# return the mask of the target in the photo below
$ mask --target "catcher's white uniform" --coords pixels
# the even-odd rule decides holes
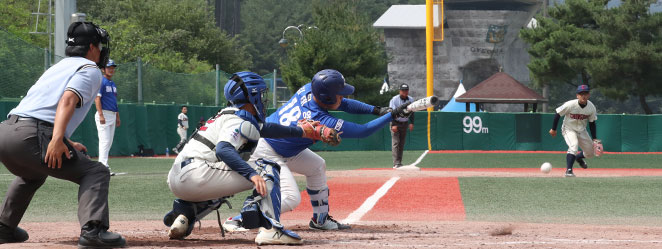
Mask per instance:
[[[217,158],[215,152],[206,145],[195,139],[191,139],[178,155],[168,175],[168,184],[173,194],[179,198],[189,201],[205,201],[228,196],[254,188],[253,183],[249,181]],[[214,144],[224,141],[230,143],[239,151],[251,140],[257,141],[260,133],[258,127],[236,115],[227,114],[218,116],[212,122],[207,124],[198,131],[199,135],[204,137]],[[224,110],[239,110],[235,108],[225,108]],[[254,168],[254,164],[248,164]],[[190,159],[189,163],[184,162]]]
[[[583,150],[585,158],[590,158],[595,155],[593,146],[593,142],[586,129],[587,122],[593,122],[597,120],[597,112],[595,106],[588,100],[586,106],[582,108],[579,104],[579,99],[575,99],[566,102],[561,106],[556,109],[556,111],[560,116],[564,116],[562,127],[562,134],[568,146],[567,154],[577,154],[578,150],[578,145]]]

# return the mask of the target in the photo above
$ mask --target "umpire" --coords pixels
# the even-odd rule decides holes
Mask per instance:
[[[10,111],[8,119],[0,123],[0,160],[16,178],[8,187],[5,198],[0,208],[0,243],[13,243],[27,241],[28,233],[18,226],[34,194],[49,176],[70,181],[79,184],[78,201],[78,219],[82,227],[78,243],[79,247],[91,248],[104,247],[123,247],[126,243],[120,234],[106,231],[109,227],[108,194],[110,176],[109,171],[102,163],[92,161],[83,153],[87,151],[86,146],[68,139],[86,116],[101,86],[102,76],[98,65],[106,65],[109,54],[109,38],[107,32],[90,22],[74,22],[68,28],[65,53],[67,57],[48,69],[29,90],[17,107]]]
[[[402,158],[407,130],[412,131],[414,124],[414,115],[413,111],[409,117],[399,117],[395,119],[391,122],[392,148],[393,164],[394,164],[393,168],[397,169],[402,167]],[[409,91],[408,85],[404,83],[400,85],[399,94],[395,96],[390,100],[389,107],[394,110],[399,106],[404,104],[413,102],[413,98],[408,95]]]

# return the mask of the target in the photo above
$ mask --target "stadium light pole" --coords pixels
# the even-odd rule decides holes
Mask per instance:
[[[289,26],[284,29],[282,33],[282,38],[278,41],[279,45],[283,48],[285,48],[289,45],[289,41],[285,38],[285,34],[287,30],[291,29],[295,29],[298,31],[301,41],[303,38],[303,33],[300,28],[300,27],[304,25],[301,25],[297,26]]]

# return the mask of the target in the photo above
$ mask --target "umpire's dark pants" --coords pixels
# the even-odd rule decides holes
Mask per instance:
[[[408,122],[392,122],[390,126],[396,126],[398,131],[394,132],[391,129],[392,141],[392,150],[393,162],[394,166],[398,166],[402,165],[402,158],[404,147],[406,140],[405,140],[407,132],[408,126]]]
[[[35,192],[45,182],[47,175],[66,180],[79,184],[78,199],[79,204],[78,211],[78,216],[81,226],[92,220],[100,220],[105,227],[109,227],[108,198],[108,190],[110,177],[108,169],[100,163],[89,159],[83,153],[76,151],[76,160],[65,160],[61,169],[48,168],[41,158],[42,148],[46,148],[47,141],[43,141],[39,136],[50,138],[53,132],[52,124],[32,119],[19,120],[17,116],[12,115],[9,119],[0,123],[0,160],[10,172],[17,176],[7,189],[6,196],[0,208],[0,222],[10,227],[18,226]],[[56,213],[60,210],[52,210]]]

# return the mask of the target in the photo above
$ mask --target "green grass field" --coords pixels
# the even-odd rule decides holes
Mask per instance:
[[[662,177],[619,177],[601,178],[579,177],[573,179],[561,178],[530,178],[460,177],[460,187],[468,220],[543,222],[617,224],[635,224],[662,225]],[[128,174],[112,177],[110,187],[110,204],[111,220],[158,220],[171,208],[173,197],[166,184],[166,177],[174,159],[140,158],[111,158],[110,163],[114,172],[124,172]],[[564,165],[565,154],[463,154],[428,154],[419,166],[425,168],[538,168],[542,162],[549,161],[557,167]],[[49,178],[35,196],[23,221],[76,221],[77,185],[66,181]],[[389,168],[391,164],[391,153],[387,151],[364,151],[360,152],[319,152],[327,164],[327,170],[348,170],[362,168]],[[662,155],[607,155],[587,161],[592,168],[662,168]],[[0,167],[0,194],[4,195],[7,187],[14,178],[4,167]],[[231,200],[234,210],[222,209],[222,214],[226,216],[238,210],[248,192],[235,195]],[[405,163],[411,163],[419,157],[422,151],[405,151]],[[301,177],[299,184],[302,190],[305,185]],[[214,214],[209,219],[215,219]]]

